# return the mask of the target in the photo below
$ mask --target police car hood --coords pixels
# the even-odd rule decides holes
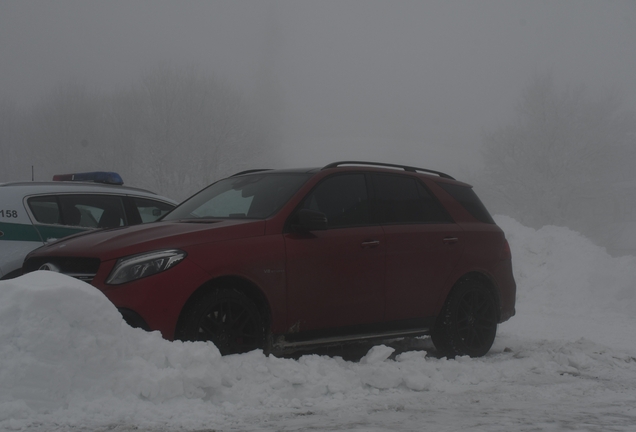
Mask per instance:
[[[160,222],[88,232],[65,238],[40,248],[33,252],[30,256],[57,256],[94,257],[104,261],[153,250],[171,248],[187,250],[191,246],[207,243],[212,243],[264,235],[265,229],[265,221],[249,219],[215,220],[209,219]]]

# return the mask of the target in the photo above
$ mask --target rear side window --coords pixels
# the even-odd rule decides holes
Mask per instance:
[[[428,223],[445,223],[452,221],[440,204],[436,201],[422,184],[414,178],[405,176],[387,175],[373,175],[376,194],[376,211],[379,222],[385,224]]]
[[[437,184],[444,189],[466,209],[473,217],[482,222],[490,224],[495,224],[495,223],[488,211],[471,187],[463,186],[447,183],[440,183]]]
[[[33,215],[37,222],[44,224],[57,224],[61,223],[58,203],[55,196],[44,196],[42,197],[34,197],[28,199],[28,204]]]

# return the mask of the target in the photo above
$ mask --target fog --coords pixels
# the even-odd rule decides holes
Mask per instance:
[[[31,104],[52,88],[73,78],[94,88],[107,90],[131,83],[144,70],[160,62],[198,64],[251,90],[266,67],[275,78],[283,103],[286,164],[316,164],[343,158],[389,159],[455,171],[474,168],[482,128],[504,123],[521,90],[534,73],[550,70],[560,79],[603,88],[616,86],[633,105],[636,101],[636,4],[632,1],[578,1],[533,2],[495,1],[241,1],[185,2],[150,1],[1,1],[0,7],[0,92],[22,104]]]
[[[24,109],[39,104],[46,95],[64,83],[80,83],[92,91],[109,93],[130,85],[157,65],[195,65],[226,81],[243,94],[250,95],[277,125],[278,153],[266,163],[273,167],[315,166],[342,159],[371,160],[408,164],[446,171],[461,179],[477,179],[484,168],[481,151],[483,132],[507,125],[527,83],[539,74],[550,74],[559,86],[583,85],[594,94],[609,92],[619,95],[626,110],[636,110],[636,3],[630,0],[617,1],[455,1],[289,0],[172,2],[152,0],[124,1],[22,1],[0,0],[0,96]],[[31,162],[23,160],[25,175],[30,177]],[[0,174],[0,181],[12,180]]]

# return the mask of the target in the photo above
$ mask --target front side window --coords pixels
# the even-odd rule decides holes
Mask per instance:
[[[134,197],[133,200],[134,204],[138,211],[142,221],[142,223],[152,222],[155,221],[166,214],[174,208],[174,206],[161,201],[157,201],[149,199]]]
[[[443,223],[451,221],[441,206],[418,180],[412,177],[393,175],[383,175],[379,174],[373,176],[376,193],[376,210],[379,223],[388,224],[431,223]]]
[[[319,183],[305,199],[301,208],[322,212],[327,216],[328,228],[337,228],[366,225],[370,222],[369,203],[366,182],[364,174],[344,174],[330,177]]]
[[[310,177],[306,174],[296,173],[266,173],[264,174],[251,174],[228,178],[215,183],[184,202],[163,218],[163,220],[176,220],[230,218],[247,218],[264,219],[276,213]]]

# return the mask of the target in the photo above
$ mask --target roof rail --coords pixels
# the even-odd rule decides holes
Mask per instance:
[[[334,168],[343,165],[365,165],[385,167],[399,168],[409,172],[421,172],[435,174],[440,177],[455,180],[452,176],[449,175],[442,172],[427,169],[408,166],[395,164],[358,161],[341,161],[337,162],[331,163],[323,167],[322,169]]]
[[[230,176],[231,177],[237,176],[245,174],[254,173],[259,172],[272,170],[270,169],[250,169],[252,170],[247,170],[236,173]]]

